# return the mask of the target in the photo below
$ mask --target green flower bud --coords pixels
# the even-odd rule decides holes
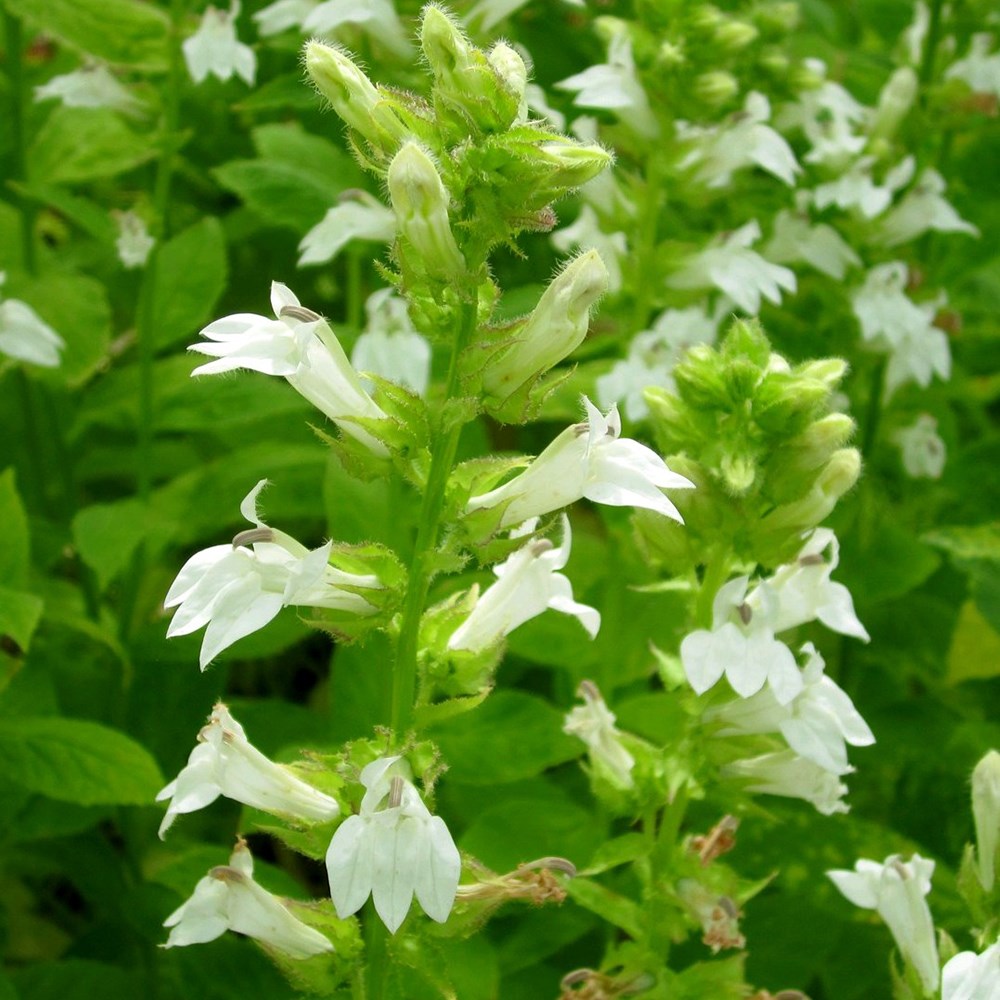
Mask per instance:
[[[502,40],[494,45],[487,57],[490,66],[494,69],[503,85],[518,100],[518,121],[524,121],[527,116],[527,108],[526,89],[528,77],[527,67],[519,53]]]
[[[754,16],[761,28],[769,32],[786,34],[795,30],[798,26],[800,18],[800,12],[798,3],[792,2],[777,2],[761,5],[755,9]]]
[[[972,775],[972,806],[976,835],[977,874],[984,891],[989,892],[993,888],[1000,845],[1000,753],[992,749],[977,764]]]
[[[713,5],[706,4],[695,7],[690,14],[689,24],[693,30],[713,34],[726,23],[726,16],[723,12]]]
[[[687,61],[684,50],[683,44],[666,40],[661,43],[657,53],[657,62],[661,65],[667,67],[678,67],[684,65]]]
[[[305,47],[305,61],[307,70],[315,86],[329,101],[333,109],[347,124],[375,146],[385,152],[391,152],[409,137],[409,132],[386,103],[376,87],[362,70],[349,58],[337,49],[316,41],[308,41]]]
[[[797,376],[820,381],[831,391],[836,389],[846,374],[848,366],[844,360],[837,358],[826,358],[805,362],[796,369]]]
[[[613,163],[613,155],[597,143],[584,145],[566,137],[556,137],[535,147],[538,153],[544,154],[544,159],[556,169],[549,179],[549,187],[562,193],[581,186],[600,174]]]
[[[833,412],[810,424],[803,433],[794,437],[775,451],[768,462],[765,472],[766,492],[773,501],[780,504],[788,503],[798,498],[811,487],[817,474],[837,450],[843,447],[853,434],[855,429],[854,421],[847,415]]]
[[[766,532],[795,536],[821,523],[831,512],[839,499],[854,486],[860,476],[861,466],[860,452],[853,448],[847,448],[836,451],[817,477],[812,488],[806,496],[795,502],[779,507],[764,518],[762,525]]]
[[[548,286],[534,310],[520,329],[512,346],[495,361],[488,365],[483,374],[483,385],[492,396],[501,400],[508,397],[525,382],[552,367],[575,350],[587,333],[590,309],[608,289],[608,271],[596,250],[590,250],[570,262]]]
[[[698,76],[694,82],[694,93],[699,100],[714,107],[723,105],[739,93],[739,83],[733,75],[724,71],[709,71]]]
[[[754,42],[760,33],[753,25],[736,20],[728,20],[716,29],[713,36],[715,42],[727,52],[736,52],[741,50]]]
[[[913,105],[919,88],[919,82],[915,71],[910,66],[902,66],[895,71],[882,89],[871,129],[871,138],[886,140],[892,137]]]
[[[777,49],[771,49],[761,55],[759,59],[759,65],[773,77],[779,79],[783,78],[788,74],[791,64],[789,58]]]
[[[401,233],[417,253],[419,260],[411,262],[419,269],[435,277],[447,280],[456,278],[466,271],[466,263],[452,232],[448,215],[449,195],[431,159],[415,142],[405,142],[389,166],[387,178],[390,196]]]

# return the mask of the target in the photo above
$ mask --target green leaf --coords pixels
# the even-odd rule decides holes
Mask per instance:
[[[235,108],[242,112],[252,112],[293,109],[298,111],[315,110],[321,107],[322,103],[321,99],[311,87],[304,85],[302,72],[294,72],[275,77],[255,88],[253,92],[236,104]]]
[[[955,559],[960,562],[972,562],[981,560],[1000,561],[1000,521],[992,523],[968,526],[942,527],[924,534],[922,540],[949,553]]]
[[[0,521],[4,526],[4,540],[0,550],[0,578],[6,586],[19,587],[27,582],[29,563],[30,540],[27,517],[16,485],[14,469],[9,468],[0,473]]]
[[[198,329],[211,315],[217,301],[225,288],[228,268],[222,227],[216,218],[208,216],[177,235],[159,248],[156,259],[155,306],[155,344],[160,348],[183,342],[191,343],[197,340]]]
[[[12,977],[20,1000],[92,1000],[99,998],[138,996],[134,975],[114,964],[87,960],[71,959],[63,961],[38,963],[16,971]]]
[[[252,137],[259,156],[264,160],[297,168],[311,177],[328,192],[331,198],[346,188],[362,186],[363,182],[363,172],[349,155],[328,140],[306,131],[297,124],[273,123],[259,126],[253,130]]]
[[[132,131],[117,114],[110,110],[60,106],[54,110],[37,134],[28,152],[28,172],[33,185],[81,182],[110,177],[132,169],[157,156],[157,150],[147,137]]]
[[[151,804],[164,782],[156,762],[143,747],[123,733],[89,721],[49,717],[5,718],[0,719],[0,769],[26,788],[52,798],[84,805],[115,804]]]
[[[449,766],[449,778],[460,782],[479,785],[512,782],[539,774],[547,768],[577,758],[580,752],[579,743],[562,732],[563,714],[541,699],[519,691],[502,691],[493,695],[474,714],[449,720],[431,730],[432,738],[438,743]],[[501,754],[496,751],[499,745],[505,749]]]
[[[948,655],[946,680],[951,685],[975,679],[983,680],[1000,676],[1000,634],[981,613],[974,601],[966,601],[962,606],[952,640]]]
[[[633,939],[642,940],[644,936],[642,911],[635,902],[587,878],[577,877],[567,882],[567,892],[574,901],[630,935]]]
[[[79,511],[72,521],[73,539],[80,556],[95,572],[99,586],[103,589],[128,566],[135,552],[145,537],[150,523],[148,508],[137,499],[131,498],[113,503],[92,505]]]
[[[164,12],[151,4],[129,0],[33,0],[26,4],[16,0],[5,0],[6,6],[16,16],[24,16],[33,24],[83,54],[111,63],[152,71],[166,70],[168,63],[169,19]]]
[[[312,172],[290,164],[260,160],[236,160],[224,164],[211,171],[220,185],[237,196],[267,224],[290,229],[301,235],[318,223],[335,200],[336,189],[318,180]]]
[[[42,615],[43,601],[36,595],[0,586],[0,636],[12,639],[22,651],[27,651],[33,634]]]

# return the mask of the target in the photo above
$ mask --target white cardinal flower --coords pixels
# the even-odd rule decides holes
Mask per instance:
[[[631,773],[635,764],[634,758],[624,746],[621,739],[622,735],[615,725],[616,717],[608,708],[596,684],[588,680],[580,682],[577,695],[585,701],[583,705],[576,706],[566,715],[563,727],[564,732],[581,740],[587,745],[589,758],[592,766],[616,787],[625,790],[634,787],[634,780]]]
[[[365,331],[355,343],[351,358],[352,365],[360,372],[370,372],[395,382],[422,396],[426,394],[429,383],[432,354],[430,344],[414,327],[408,313],[406,301],[388,287],[373,293],[366,301],[367,323]]]
[[[140,268],[144,266],[156,241],[150,234],[143,219],[132,211],[113,213],[119,233],[116,243],[116,248],[120,261],[126,269]]]
[[[749,698],[768,684],[779,704],[787,705],[802,691],[804,684],[801,672],[790,649],[775,637],[776,600],[764,586],[758,587],[759,607],[751,609],[746,599],[748,577],[742,576],[728,582],[719,589],[713,602],[713,630],[696,630],[683,639],[680,649],[682,664],[689,683],[698,694],[708,691],[725,675],[734,691],[744,698]]]
[[[688,258],[681,268],[667,279],[668,286],[681,289],[697,289],[718,288],[746,313],[755,314],[760,310],[761,296],[776,304],[781,303],[781,289],[794,294],[797,287],[795,275],[789,268],[770,263],[750,248],[761,236],[760,226],[755,219],[740,228],[717,238],[712,245]]]
[[[278,34],[293,27],[301,28],[305,20],[319,4],[321,0],[275,0],[277,1],[251,15],[260,34],[265,37]]]
[[[1000,942],[996,942],[980,955],[967,951],[956,954],[945,965],[942,971],[941,1000],[993,1000],[1000,995]]]
[[[890,206],[895,191],[903,187],[912,180],[915,169],[915,160],[911,155],[888,171],[881,184],[877,184],[871,174],[876,162],[874,157],[861,157],[837,179],[818,186],[813,192],[813,202],[820,211],[833,205],[845,211],[855,209],[866,219],[872,219],[882,214]]]
[[[557,549],[548,539],[535,539],[492,568],[498,580],[478,597],[470,614],[448,640],[448,649],[477,652],[495,644],[523,623],[550,609],[576,617],[593,639],[600,627],[600,615],[598,611],[573,599],[571,582],[560,570],[566,566],[571,552],[571,531],[568,517],[564,513],[561,517],[562,541]],[[512,537],[528,534],[536,528],[538,518],[532,518],[511,533]]]
[[[374,40],[400,56],[407,56],[413,54],[407,31],[399,17],[391,0],[324,0],[307,13],[302,22],[302,29],[307,35],[331,36],[335,37],[339,29],[346,25],[357,25]]]
[[[606,233],[602,228],[596,213],[589,204],[583,204],[576,219],[572,224],[554,232],[551,237],[552,244],[560,251],[566,253],[572,250],[596,251],[607,270],[607,290],[613,294],[621,289],[623,278],[622,266],[628,252],[626,237],[623,232]]]
[[[831,679],[824,674],[824,660],[810,642],[801,648],[808,658],[803,674],[804,688],[788,703],[782,706],[769,688],[764,688],[749,698],[710,708],[704,714],[704,721],[722,723],[717,735],[722,736],[780,732],[794,752],[832,774],[841,775],[851,772],[845,744],[867,746],[875,743],[875,737],[847,694]]]
[[[364,240],[388,244],[393,240],[396,230],[396,220],[393,211],[363,190],[342,194],[338,204],[328,210],[322,220],[306,233],[299,244],[299,267],[325,263],[333,259],[353,240]]]
[[[243,728],[232,716],[225,704],[219,703],[214,708],[208,723],[198,734],[198,742],[178,776],[159,792],[156,801],[171,800],[159,829],[161,840],[178,815],[196,811],[208,805],[221,795],[254,808],[313,822],[321,822],[335,817],[340,810],[337,801],[295,776],[291,770],[273,762],[248,742]]]
[[[1000,854],[1000,752],[991,749],[977,764],[972,773],[972,808],[976,838],[976,869],[979,880],[984,890],[989,893],[994,885],[997,861]]]
[[[223,82],[236,74],[252,87],[256,72],[256,57],[252,49],[237,39],[235,23],[240,11],[240,0],[232,0],[229,10],[224,11],[210,5],[205,11],[197,31],[183,42],[182,50],[190,74],[196,85],[201,83],[211,74]]]
[[[962,219],[952,205],[942,196],[946,186],[944,179],[936,170],[928,169],[920,176],[915,184],[889,212],[881,219],[875,235],[877,241],[887,246],[893,247],[913,240],[930,230],[946,232],[962,232],[975,236],[980,235],[977,227]]]
[[[834,870],[826,872],[838,889],[849,901],[862,908],[876,910],[889,928],[905,961],[916,970],[927,993],[936,994],[939,978],[938,955],[933,921],[925,897],[930,890],[935,863],[914,853],[909,861],[904,862],[900,855],[892,855],[882,864],[866,859],[857,860],[854,871]]]
[[[322,934],[296,918],[283,901],[260,886],[253,878],[253,859],[243,839],[237,842],[227,866],[217,866],[198,882],[191,897],[165,920],[164,926],[171,929],[165,948],[204,943],[214,940],[230,930],[255,938],[263,945],[297,959],[303,959],[334,950],[332,943]]]
[[[671,471],[653,450],[633,440],[620,438],[621,424],[616,406],[604,415],[584,396],[588,422],[568,427],[519,475],[496,489],[470,499],[467,509],[471,511],[506,504],[498,526],[509,527],[564,507],[582,498],[615,506],[635,506],[653,510],[679,521],[683,520],[676,508],[662,492],[663,488],[694,488],[689,480]]]
[[[142,110],[144,104],[118,81],[105,65],[91,64],[66,74],[55,77],[34,89],[35,102],[58,98],[66,107],[109,108],[128,114],[134,114]]]
[[[389,454],[385,446],[355,422],[354,417],[381,419],[386,415],[370,397],[332,330],[322,316],[302,307],[297,297],[282,283],[272,281],[270,297],[276,320],[255,314],[236,314],[214,321],[200,332],[210,342],[191,345],[188,349],[217,358],[196,368],[191,375],[214,374],[241,368],[283,377],[304,397],[338,425],[343,432],[357,439],[379,455]]]
[[[690,148],[677,164],[680,169],[694,168],[696,179],[711,189],[729,185],[735,172],[750,166],[757,166],[791,186],[795,184],[795,176],[801,170],[790,147],[783,137],[767,124],[771,116],[770,102],[763,94],[752,90],[746,97],[743,109],[733,114],[722,125],[698,126],[680,121],[676,123],[677,138]]]
[[[857,254],[833,227],[824,223],[812,225],[802,200],[797,199],[798,211],[780,210],[775,218],[773,235],[762,251],[763,256],[778,264],[790,264],[802,262],[838,281],[842,280],[848,268],[861,266],[861,260]]]
[[[575,92],[574,105],[581,107],[610,110],[639,135],[648,138],[655,138],[659,132],[659,127],[644,90],[637,76],[632,51],[632,44],[626,27],[622,25],[613,34],[609,43],[607,63],[592,66],[555,84],[558,89]]]
[[[960,79],[967,83],[972,90],[977,93],[992,94],[1000,98],[1000,49],[990,52],[994,38],[988,33],[976,33],[972,37],[968,54],[950,65],[944,75],[946,79]]]
[[[63,339],[49,326],[38,315],[27,303],[16,299],[0,299],[0,353],[14,359],[46,367],[57,367],[60,362],[60,352],[65,346]],[[0,270],[0,291],[6,280],[6,273]]]
[[[347,573],[328,564],[333,542],[311,551],[293,538],[264,524],[258,516],[255,500],[268,481],[262,479],[241,502],[241,514],[256,527],[237,535],[231,544],[212,546],[193,555],[180,570],[164,601],[165,608],[179,606],[168,628],[167,637],[188,634],[208,625],[199,657],[202,671],[215,656],[241,638],[265,626],[287,605],[330,608],[361,615],[370,614],[375,608],[351,588],[376,589],[382,585],[376,576]]]
[[[937,432],[937,420],[929,414],[921,413],[911,425],[897,430],[893,435],[893,439],[900,449],[903,467],[910,477],[937,479],[941,477],[947,458],[947,450],[944,442]]]
[[[850,593],[846,587],[829,579],[839,563],[839,544],[832,530],[818,527],[813,532],[793,563],[782,565],[747,597],[747,604],[755,611],[765,609],[772,600],[776,605],[772,624],[775,632],[780,632],[817,619],[833,631],[867,641],[870,637],[855,613]],[[822,555],[828,551],[830,555],[828,560]]]
[[[455,898],[461,869],[461,857],[442,818],[431,815],[408,776],[400,756],[390,756],[373,761],[362,770],[360,780],[367,790],[361,802],[359,814],[348,817],[334,835],[326,856],[332,899],[337,912],[342,919],[358,911],[371,894],[376,911],[391,933],[396,931],[408,913],[414,894],[426,914],[441,924],[448,919]]]
[[[749,782],[745,787],[747,791],[801,799],[810,803],[823,815],[849,812],[849,807],[842,801],[848,789],[838,776],[789,749],[752,758],[735,761],[721,768],[723,776],[743,779]]]

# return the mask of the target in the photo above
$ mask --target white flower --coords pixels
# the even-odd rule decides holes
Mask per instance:
[[[212,374],[242,368],[283,377],[307,399],[348,434],[365,444],[377,454],[388,454],[386,447],[354,421],[356,417],[380,419],[386,416],[368,395],[357,373],[351,366],[339,342],[324,319],[301,306],[297,297],[283,283],[271,282],[271,303],[277,319],[273,320],[256,314],[235,314],[215,321],[200,332],[212,342],[191,345],[188,349],[219,359],[197,367],[191,375]]]
[[[597,377],[595,388],[599,403],[604,407],[623,402],[626,416],[633,421],[642,420],[649,412],[643,393],[646,387],[657,386],[672,389],[674,385],[672,370],[689,347],[702,343],[709,344],[715,342],[721,311],[717,310],[711,316],[703,305],[695,305],[684,309],[664,311],[655,321],[651,330],[640,332],[631,341],[626,359],[617,362],[607,374]]]
[[[881,185],[876,184],[872,176],[872,169],[876,162],[874,157],[861,157],[837,179],[819,186],[813,191],[813,199],[817,208],[822,210],[834,204],[842,210],[857,209],[864,218],[872,219],[883,213],[891,203],[894,192],[911,181],[915,170],[915,159],[911,156],[901,161],[898,165],[887,172]]]
[[[882,864],[866,859],[857,860],[854,871],[836,870],[826,872],[838,889],[849,901],[862,908],[876,910],[889,928],[903,957],[918,973],[927,993],[936,994],[939,977],[938,956],[933,922],[925,897],[930,890],[935,863],[914,853],[910,861],[904,862],[899,855],[892,855]]]
[[[946,186],[944,180],[937,171],[928,168],[920,177],[915,184],[903,197],[880,221],[876,234],[876,239],[887,246],[895,246],[915,239],[929,230],[949,232],[964,232],[975,236],[979,236],[979,230],[972,224],[962,219],[954,208],[942,195]]]
[[[893,440],[900,447],[903,466],[908,475],[914,478],[925,478],[938,479],[942,475],[947,456],[946,446],[937,432],[937,420],[929,414],[921,413],[911,425],[897,430],[893,435]]]
[[[848,268],[861,266],[861,259],[833,227],[824,223],[812,225],[806,212],[782,210],[775,216],[773,237],[762,250],[764,256],[775,263],[788,264],[803,262],[838,281],[842,280]]]
[[[631,41],[627,29],[623,26],[613,34],[609,43],[607,63],[595,65],[554,85],[560,89],[576,92],[574,102],[576,106],[610,110],[639,135],[648,138],[655,138],[659,131],[657,121],[650,108],[648,99],[636,73]]]
[[[505,504],[499,527],[508,527],[564,507],[582,498],[615,506],[636,506],[653,510],[680,521],[681,515],[662,492],[661,488],[693,488],[692,482],[670,470],[659,456],[649,448],[631,439],[620,439],[621,425],[617,407],[612,407],[605,416],[584,396],[588,422],[568,427],[519,475],[496,489],[470,499],[467,509],[471,511]]]
[[[50,99],[59,99],[66,107],[109,108],[128,114],[134,114],[143,108],[143,103],[118,81],[105,65],[91,64],[66,74],[55,77],[34,89],[35,102]]]
[[[593,767],[603,775],[615,786],[624,790],[634,786],[634,780],[631,773],[635,763],[634,758],[623,745],[620,731],[615,727],[616,717],[608,708],[597,686],[591,681],[585,680],[580,683],[577,693],[585,705],[575,707],[566,715],[563,727],[563,732],[580,739],[587,745],[589,758]]]
[[[119,232],[116,242],[116,247],[120,261],[128,269],[140,268],[144,266],[156,241],[150,234],[143,219],[132,211],[113,213]]]
[[[636,216],[636,207],[629,194],[624,190],[616,171],[612,170],[603,170],[585,184],[578,192],[583,201],[592,206],[605,217],[613,219],[626,219]],[[599,144],[599,123],[594,116],[582,115],[574,119],[570,127],[571,134],[587,145]],[[624,242],[625,236],[621,234],[622,249],[618,255],[623,255],[625,251]],[[562,126],[557,126],[558,130],[562,132]],[[618,271],[620,288],[620,267]]]
[[[260,34],[265,37],[277,34],[293,27],[301,28],[305,20],[319,4],[320,0],[275,0],[277,1],[251,15],[256,23]]]
[[[322,934],[295,918],[282,900],[261,887],[253,880],[253,859],[244,841],[239,839],[227,866],[217,866],[198,882],[191,897],[165,920],[164,926],[171,929],[165,948],[205,943],[213,940],[230,930],[255,938],[265,945],[297,959],[305,959],[334,949],[330,941]]]
[[[763,94],[752,90],[746,97],[742,111],[734,113],[724,124],[704,127],[681,121],[676,122],[677,138],[691,147],[678,163],[680,169],[695,168],[695,178],[710,188],[724,187],[731,183],[733,173],[748,166],[756,165],[789,185],[795,185],[795,176],[801,170],[790,147],[783,137],[767,124],[771,116],[770,102]]]
[[[976,835],[976,871],[981,885],[986,892],[991,892],[995,881],[997,860],[1000,853],[1000,752],[991,749],[977,764],[972,773],[972,810]]]
[[[1000,99],[1000,50],[989,52],[994,40],[989,33],[976,33],[972,37],[968,54],[948,67],[944,75],[946,79],[959,79],[965,81],[974,92],[996,95]]]
[[[338,29],[345,25],[358,25],[377,42],[401,56],[411,55],[412,51],[408,34],[390,0],[326,0],[313,8],[302,21],[302,29],[307,35],[336,36]]]
[[[328,210],[322,220],[307,232],[299,244],[299,267],[327,262],[335,258],[345,246],[353,240],[364,240],[385,243],[392,242],[396,232],[396,220],[393,212],[366,192],[356,191],[349,197],[341,196],[340,202]]]
[[[755,314],[760,310],[761,296],[776,304],[781,303],[781,289],[794,293],[797,287],[794,273],[787,268],[767,262],[764,258],[749,248],[761,235],[760,227],[755,219],[740,228],[719,238],[706,249],[689,257],[682,267],[667,279],[668,286],[683,289],[702,289],[717,287],[745,312]]]
[[[371,894],[377,914],[393,934],[408,913],[414,894],[427,915],[437,922],[446,922],[455,898],[461,867],[460,855],[442,818],[431,815],[408,777],[398,755],[373,761],[363,769],[359,778],[366,789],[358,814],[347,818],[335,833],[326,856],[332,899],[339,917],[345,918],[359,909]]]
[[[941,1000],[994,1000],[1000,996],[1000,942],[996,942],[979,955],[969,951],[958,953],[947,962],[942,971]]]
[[[576,617],[593,639],[600,626],[600,613],[594,609],[573,600],[571,581],[560,570],[566,566],[571,552],[571,533],[569,520],[564,513],[561,517],[562,541],[557,549],[546,539],[537,539],[511,554],[504,562],[492,567],[498,580],[478,597],[470,614],[449,639],[447,648],[455,650],[463,649],[477,652],[497,643],[520,625],[550,608]],[[530,533],[537,526],[537,518],[533,518],[511,533],[512,537]]]
[[[273,762],[248,742],[244,729],[231,715],[223,703],[215,705],[208,724],[198,732],[198,743],[178,776],[159,792],[156,801],[171,800],[159,830],[161,840],[177,816],[204,808],[221,795],[255,808],[308,821],[321,822],[335,817],[340,810],[337,801],[295,776],[291,770]]]
[[[395,382],[422,396],[426,394],[429,382],[432,351],[428,342],[413,326],[408,313],[406,301],[394,293],[392,288],[384,288],[374,293],[366,300],[367,324],[365,332],[358,338],[352,351],[351,363],[358,372],[370,372]]]
[[[846,693],[831,679],[824,674],[824,660],[810,642],[801,649],[809,657],[803,672],[804,687],[801,692],[786,705],[782,705],[768,688],[764,688],[749,698],[710,708],[704,714],[705,722],[721,722],[720,736],[780,732],[795,753],[833,774],[839,775],[851,772],[845,744],[867,746],[875,742],[874,736]]]
[[[310,552],[289,535],[266,526],[257,515],[256,498],[268,481],[262,479],[244,499],[240,507],[242,515],[257,528],[237,535],[232,544],[216,545],[195,554],[183,566],[164,600],[165,607],[179,606],[168,628],[167,637],[188,634],[208,625],[199,657],[202,671],[215,656],[241,638],[265,626],[284,607],[292,605],[338,609],[361,615],[373,612],[373,606],[349,588],[379,588],[381,584],[376,576],[347,573],[329,565],[332,542]]]
[[[829,629],[868,642],[869,635],[855,613],[850,593],[844,585],[832,582],[830,578],[839,561],[839,543],[831,529],[817,528],[813,532],[793,563],[782,565],[747,597],[747,604],[756,611],[765,609],[771,601],[776,603],[772,624],[775,632],[780,632],[817,619]],[[822,555],[828,549],[831,555],[828,561]]]
[[[192,78],[197,85],[201,83],[211,74],[223,82],[236,74],[252,87],[256,72],[256,57],[252,49],[237,39],[235,23],[240,11],[240,0],[233,0],[228,12],[209,6],[205,11],[198,30],[183,42],[182,51]]]
[[[809,802],[823,815],[848,812],[849,808],[842,800],[848,789],[837,776],[791,750],[787,750],[732,762],[722,768],[722,775],[748,780],[747,791],[802,799]]]
[[[914,66],[919,65],[923,54],[926,39],[930,24],[930,10],[925,0],[915,0],[913,19],[903,33],[901,38],[909,63]]]
[[[745,699],[755,695],[767,682],[779,704],[787,705],[803,690],[803,679],[791,650],[774,637],[775,599],[764,586],[757,587],[761,600],[758,609],[751,609],[745,600],[748,578],[743,576],[730,581],[719,589],[713,603],[713,626],[711,631],[702,629],[689,634],[681,643],[680,654],[687,679],[697,693],[702,694],[712,687],[725,675],[734,691]]]
[[[47,325],[27,303],[14,299],[0,300],[0,353],[15,359],[46,367],[57,367],[60,362],[60,352],[65,346],[65,342],[51,327]],[[0,270],[0,290],[6,280],[6,274]]]
[[[621,289],[623,280],[622,265],[628,253],[626,237],[623,232],[606,233],[602,228],[596,213],[589,204],[583,204],[574,223],[552,233],[551,240],[555,248],[565,253],[575,249],[597,251],[607,270],[607,288],[612,294]]]

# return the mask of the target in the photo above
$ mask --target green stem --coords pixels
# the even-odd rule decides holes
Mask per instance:
[[[10,119],[9,126],[12,143],[13,165],[13,180],[27,181],[25,109],[26,95],[24,76],[22,25],[20,19],[7,10],[3,13],[8,62],[7,71],[10,89]],[[30,274],[35,274],[37,263],[34,239],[34,222],[37,208],[31,198],[19,192],[17,199],[21,213],[22,244],[25,270]]]
[[[448,479],[452,469],[463,424],[456,420],[454,424],[436,435],[432,448],[431,462],[423,498],[416,540],[410,564],[408,584],[397,648],[392,689],[391,728],[398,742],[411,722],[416,690],[419,627],[431,579],[433,556],[438,540],[441,513]],[[446,402],[456,397],[459,379],[458,358],[475,327],[477,312],[476,302],[469,302],[462,305],[452,351],[445,395]]]
[[[714,598],[719,589],[726,581],[729,575],[730,567],[729,559],[714,552],[706,563],[704,574],[697,595],[694,614],[694,627],[708,629],[712,628]]]
[[[654,152],[650,160],[644,184],[642,203],[642,213],[637,235],[635,255],[637,280],[633,308],[632,333],[648,329],[651,295],[656,286],[655,267],[657,224],[660,215],[659,209],[661,186],[661,157]]]
[[[879,360],[873,368],[869,396],[864,425],[864,433],[861,451],[864,458],[870,457],[876,443],[882,410],[884,387],[884,379],[886,364],[885,360]]]
[[[374,908],[374,904],[370,901],[366,904],[364,925],[366,932],[365,964],[367,969],[367,979],[362,979],[360,986],[360,1000],[383,1000],[385,995],[387,960],[387,930]],[[353,991],[357,996],[359,984],[356,983]]]
[[[354,333],[360,333],[363,325],[363,286],[362,261],[361,256],[357,249],[349,247],[346,253],[346,319],[348,325]]]
[[[930,83],[933,77],[936,53],[939,41],[943,0],[933,0],[930,14],[928,30],[919,75],[920,83],[925,87]]]

